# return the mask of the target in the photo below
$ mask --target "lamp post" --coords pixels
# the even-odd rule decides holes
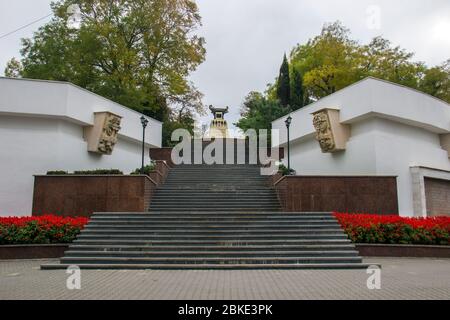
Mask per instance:
[[[142,145],[142,155],[141,170],[141,174],[145,173],[144,172],[144,162],[145,144],[145,130],[147,126],[149,121],[143,116],[141,116],[140,120],[143,128]]]
[[[287,147],[288,165],[288,171],[289,175],[291,174],[290,161],[290,127],[292,120],[291,116],[287,116],[289,117],[285,120],[285,124],[287,129]]]

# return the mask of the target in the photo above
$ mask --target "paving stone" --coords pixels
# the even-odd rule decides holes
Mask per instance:
[[[199,299],[203,300],[226,299],[244,299],[255,300],[278,299],[361,299],[365,300],[386,299],[450,299],[450,259],[400,258],[366,258],[364,263],[382,263],[380,290],[368,290],[366,284],[368,276],[365,270],[144,270],[81,270],[81,290],[68,290],[66,286],[67,275],[64,270],[38,270],[39,265],[43,263],[55,263],[57,260],[30,260],[0,261],[0,299],[182,299]]]

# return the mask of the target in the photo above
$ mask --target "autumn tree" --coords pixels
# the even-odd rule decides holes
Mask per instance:
[[[288,68],[290,75],[290,94],[289,103],[293,110],[329,95],[369,76],[386,80],[420,90],[450,103],[450,59],[439,66],[428,68],[424,63],[413,60],[414,54],[392,44],[389,40],[377,36],[367,44],[363,45],[350,38],[350,31],[338,21],[330,24],[325,24],[320,34],[303,44],[296,45],[291,52],[289,61],[285,56],[280,74],[274,83],[268,85],[267,90],[263,93],[252,92],[245,98],[241,118],[236,125],[242,129],[270,129],[272,121],[288,113],[283,107],[287,102],[286,90],[279,89],[285,85],[287,77],[283,76]]]
[[[61,0],[51,5],[54,15],[53,19],[37,31],[32,38],[22,40],[21,63],[19,68],[11,61],[8,65],[5,75],[17,70],[20,76],[29,78],[68,81],[160,120],[172,122],[183,121],[189,128],[194,113],[202,113],[204,109],[201,100],[201,94],[187,78],[205,58],[204,39],[195,35],[194,31],[202,23],[194,0]],[[67,22],[72,14],[68,9],[72,5],[78,5],[80,13],[80,21],[79,28],[72,28]]]

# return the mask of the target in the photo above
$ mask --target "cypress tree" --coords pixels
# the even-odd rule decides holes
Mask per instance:
[[[304,99],[303,82],[301,73],[295,68],[293,68],[292,73],[292,83],[290,100],[290,104],[293,110],[296,110],[303,107],[304,105]]]
[[[289,105],[290,101],[290,83],[289,68],[289,64],[285,53],[284,55],[283,61],[282,63],[277,83],[277,98],[279,99],[280,103],[283,107],[287,107]]]

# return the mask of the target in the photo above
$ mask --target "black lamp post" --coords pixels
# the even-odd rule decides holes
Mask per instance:
[[[143,116],[141,116],[140,120],[143,128],[142,145],[142,155],[141,170],[141,174],[144,174],[144,162],[145,144],[145,130],[147,126],[149,121]]]
[[[288,171],[289,175],[291,174],[290,161],[290,131],[289,131],[292,120],[291,116],[290,116],[285,120],[285,124],[287,129],[287,147],[288,165]]]

